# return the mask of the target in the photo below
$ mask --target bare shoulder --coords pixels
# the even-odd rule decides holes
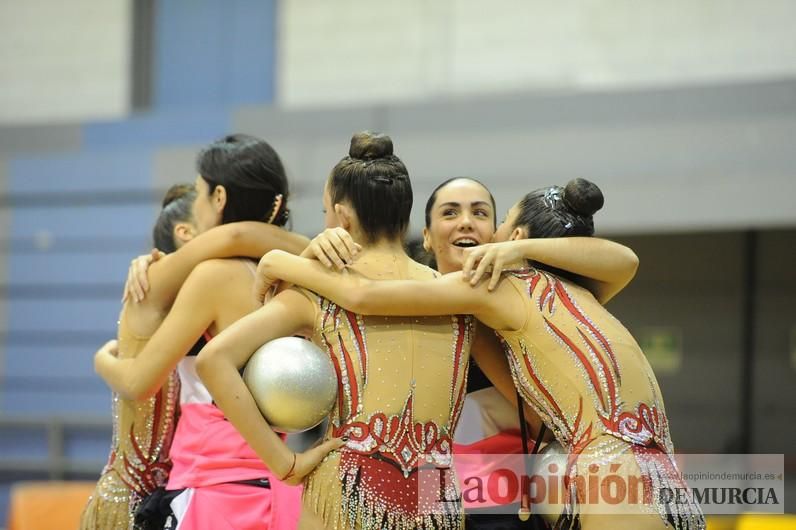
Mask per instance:
[[[412,279],[419,280],[431,280],[439,277],[442,275],[439,272],[427,266],[412,260],[410,262],[409,271]]]
[[[245,274],[247,279],[253,278],[253,274],[246,271],[249,267],[243,259],[237,258],[227,258],[225,259],[212,259],[203,261],[195,266],[190,274],[189,279],[192,284],[211,285],[228,282],[232,279],[240,277]]]
[[[233,267],[239,267],[243,263],[243,259],[239,258],[213,258],[201,262],[194,267],[194,270],[201,269],[216,269],[218,270]]]

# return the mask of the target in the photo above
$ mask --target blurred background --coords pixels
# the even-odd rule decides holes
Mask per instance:
[[[598,234],[630,245],[641,258],[637,279],[609,305],[645,347],[662,385],[677,450],[698,453],[784,453],[788,488],[796,488],[796,272],[796,31],[796,2],[789,0],[671,0],[664,2],[629,0],[407,0],[387,3],[358,0],[0,0],[0,527],[7,521],[11,484],[23,479],[95,479],[107,457],[110,440],[110,391],[93,371],[93,351],[114,334],[129,259],[150,249],[150,231],[162,193],[171,183],[193,181],[198,148],[233,130],[263,136],[279,151],[291,177],[293,229],[312,236],[323,228],[320,193],[329,170],[346,153],[351,133],[369,128],[390,134],[416,188],[412,235],[421,233],[423,205],[434,187],[448,177],[472,174],[488,184],[498,201],[499,218],[526,191],[581,176],[602,187],[607,205],[594,217]]]

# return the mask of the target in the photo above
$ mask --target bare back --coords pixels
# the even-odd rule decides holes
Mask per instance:
[[[213,337],[239,319],[259,307],[252,293],[254,280],[255,267],[252,261],[247,259],[229,259],[210,260],[206,265],[212,268],[218,280],[214,288],[223,296],[213,296],[212,300],[215,305],[216,318],[208,330]]]

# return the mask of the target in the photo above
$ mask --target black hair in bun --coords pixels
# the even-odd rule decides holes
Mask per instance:
[[[385,134],[366,131],[354,134],[350,142],[349,155],[352,159],[367,161],[389,158],[393,156],[393,144],[391,138]]]
[[[329,179],[329,190],[333,204],[348,202],[355,210],[363,232],[369,243],[385,238],[390,239],[403,237],[408,226],[412,203],[412,189],[407,170],[402,161],[393,154],[393,144],[390,137],[380,133],[365,131],[353,135],[350,144],[349,155],[343,158],[333,169]]]
[[[593,214],[603,207],[604,201],[603,194],[595,184],[585,179],[577,178],[570,181],[565,187],[555,186],[538,189],[526,195],[519,203],[519,209],[514,226],[525,228],[530,238],[550,237],[592,236],[594,232]]]
[[[161,206],[162,208],[166,208],[169,204],[189,194],[193,193],[195,198],[195,187],[191,184],[175,184],[168,189],[162,201]]]
[[[187,184],[177,184],[169,188],[162,202],[162,208],[153,228],[153,240],[155,247],[164,252],[168,253],[175,252],[177,245],[174,236],[174,228],[177,223],[192,222],[192,206],[197,194],[194,186]]]
[[[604,204],[604,197],[599,187],[590,181],[581,178],[577,178],[568,182],[564,189],[562,196],[564,203],[575,213],[582,216],[589,217],[601,209]]]

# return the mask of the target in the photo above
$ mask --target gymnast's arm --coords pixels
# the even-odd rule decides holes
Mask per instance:
[[[158,391],[179,362],[214,321],[217,316],[217,309],[225,292],[220,287],[224,280],[225,273],[222,260],[211,260],[199,264],[188,277],[176,298],[173,307],[144,348],[135,358],[118,359],[104,347],[95,354],[95,369],[113,390],[129,399],[138,400],[150,397]]]
[[[486,244],[465,250],[466,259],[462,273],[475,284],[491,268],[492,276],[489,284],[490,290],[496,285],[505,266],[522,259],[531,260],[573,273],[583,278],[585,285],[600,303],[604,304],[624,288],[634,277],[638,267],[638,257],[630,248],[609,240],[591,237],[564,237],[560,238],[531,238]]]
[[[163,257],[151,265],[144,277],[138,278],[139,290],[142,294],[147,280],[151,288],[141,303],[165,313],[171,305],[182,284],[196,265],[207,259],[241,256],[259,258],[269,250],[278,249],[298,255],[309,244],[309,239],[302,235],[290,232],[280,227],[262,222],[247,221],[226,224],[215,227],[199,235],[174,252]]]
[[[265,343],[279,337],[290,336],[313,327],[315,308],[310,300],[295,290],[285,290],[264,306],[235,322],[209,342],[200,353],[196,365],[198,374],[210,392],[216,404],[263,461],[278,477],[290,483],[297,483],[316,466],[328,452],[343,445],[341,439],[331,439],[317,447],[297,455],[293,466],[293,454],[264,419],[238,370],[244,366],[255,350]]]
[[[502,281],[494,293],[488,293],[485,281],[472,289],[459,272],[448,274],[434,280],[370,280],[357,274],[332,272],[316,261],[295,256],[279,251],[271,251],[259,263],[257,282],[272,284],[277,279],[305,287],[356,313],[369,315],[410,316],[429,316],[455,314],[472,314],[494,329],[518,329],[525,320],[524,306],[517,298],[516,291]]]

